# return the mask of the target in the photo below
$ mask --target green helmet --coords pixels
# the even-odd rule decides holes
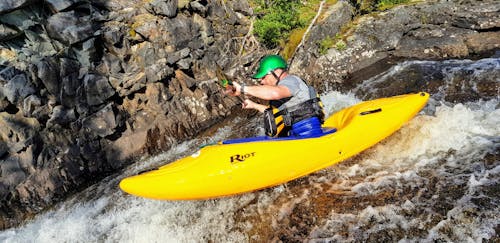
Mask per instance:
[[[263,58],[260,62],[260,64],[256,74],[253,75],[252,78],[259,79],[263,77],[270,72],[274,70],[279,68],[286,69],[287,67],[286,61],[280,56],[278,55],[268,55]]]

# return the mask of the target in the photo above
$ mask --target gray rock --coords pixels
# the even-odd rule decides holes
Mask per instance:
[[[9,151],[8,147],[6,143],[2,141],[0,141],[0,158],[5,156],[8,152]],[[1,174],[1,170],[0,172]]]
[[[145,71],[147,82],[150,83],[159,81],[164,80],[173,75],[174,71],[175,70],[171,67],[166,65],[166,61],[165,61],[146,67]]]
[[[48,92],[55,96],[58,96],[60,91],[59,68],[59,64],[57,63],[55,58],[46,58],[36,63],[37,69],[37,76],[48,90]]]
[[[211,24],[211,23],[204,18],[197,14],[196,13],[193,17],[193,22],[199,26],[201,40],[203,40],[204,45],[208,46],[214,42],[214,37],[213,39],[214,31]]]
[[[176,52],[172,53],[167,56],[167,63],[171,65],[174,64],[180,60],[189,56],[190,52],[190,49],[188,48],[183,48],[183,49]]]
[[[24,117],[18,113],[19,114],[14,115],[4,112],[0,112],[0,127],[3,127],[0,130],[0,140],[5,142],[11,152],[12,153],[16,153],[26,148],[30,144],[33,137],[39,133],[40,129],[40,125],[37,119]]]
[[[27,175],[20,167],[18,159],[15,157],[8,157],[2,160],[0,164],[0,184],[4,185],[4,188],[0,188],[0,195],[4,196],[8,194],[15,186],[19,184],[26,179]]]
[[[77,102],[79,101],[79,95],[78,91],[83,85],[78,77],[79,75],[80,63],[72,59],[66,58],[60,58],[60,74],[61,80],[60,87],[60,100],[61,104],[67,107],[75,107]]]
[[[253,15],[253,10],[250,6],[248,2],[249,1],[241,0],[236,0],[229,3],[232,4],[232,9],[237,12],[243,13],[244,15],[249,16]]]
[[[148,4],[154,14],[166,16],[170,18],[174,18],[177,14],[177,10],[178,2],[177,0],[154,0]]]
[[[77,3],[83,2],[85,1],[77,0],[46,0],[50,7],[57,12],[60,12],[72,6]]]
[[[123,41],[125,29],[120,28],[120,26],[111,26],[109,30],[104,30],[103,36],[102,34],[104,40],[106,43],[110,43],[113,45],[117,45],[121,43],[121,41]]]
[[[105,53],[102,58],[101,73],[117,74],[122,73],[123,69],[121,65],[121,59],[117,56],[110,53]]]
[[[2,24],[0,24],[0,41],[3,41],[8,40],[15,37],[20,34],[20,31],[14,29]]]
[[[7,13],[1,14],[0,17],[0,23],[2,23],[8,26],[15,27],[20,30],[25,30],[31,27],[36,25],[37,23],[32,20],[31,21],[30,15],[31,17],[34,13],[30,11],[24,9],[20,9]]]
[[[0,87],[0,93],[2,93],[12,104],[16,104],[24,100],[24,98],[34,93],[35,93],[35,89],[31,83],[30,83],[25,74],[18,74],[11,79],[4,85]]]
[[[189,45],[193,40],[197,40],[200,35],[201,35],[200,31],[200,27],[194,23],[192,18],[188,18],[184,16],[179,16],[174,19],[167,19],[164,24],[165,26],[166,32],[164,33],[165,37],[164,38],[166,42],[174,46],[176,50],[180,50],[185,48],[189,46]]]
[[[30,4],[36,1],[34,0],[4,0],[0,1],[0,14],[6,13]]]
[[[121,97],[126,96],[145,87],[147,81],[147,77],[145,73],[143,72],[127,72],[127,74],[119,75],[113,76],[115,77],[110,77],[110,82],[112,86]]]
[[[125,161],[136,158],[144,153],[145,148],[147,144],[147,131],[140,131],[138,132],[134,131],[130,131],[129,133],[122,136],[115,141],[106,144],[106,157],[108,161],[113,161],[113,163],[117,164],[121,161]],[[119,165],[115,165],[114,167],[119,168]]]
[[[50,37],[54,38],[67,44],[74,44],[80,42],[89,38],[94,35],[95,30],[92,24],[92,22],[89,16],[85,16],[81,17],[77,15],[73,10],[69,12],[63,12],[55,14],[48,18],[46,27]]]
[[[95,38],[91,38],[81,43],[81,47],[76,47],[72,49],[75,53],[77,57],[79,64],[83,67],[88,71],[89,70],[93,67],[93,63],[97,61],[99,61],[100,57],[98,53],[98,51],[95,45],[96,45],[96,40]]]
[[[189,3],[190,8],[194,10],[194,11],[202,16],[206,16],[207,8],[207,7],[202,4],[198,1],[193,1]]]
[[[87,104],[92,106],[101,104],[105,102],[105,100],[109,98],[114,95],[115,91],[114,90],[109,83],[107,77],[95,74],[87,74],[84,79],[84,87],[86,98]]]
[[[114,133],[117,126],[114,113],[112,104],[109,104],[96,113],[89,117],[83,119],[82,123],[83,129],[97,136],[101,137],[105,137]]]
[[[41,107],[42,103],[41,99],[36,95],[31,95],[27,97],[26,97],[23,102],[23,107],[22,111],[24,116],[27,117],[31,117],[33,113],[37,108]]]
[[[56,124],[62,125],[66,125],[76,120],[76,117],[74,109],[68,109],[61,105],[60,105],[53,107],[52,113],[50,118],[47,122],[47,127],[50,127]]]

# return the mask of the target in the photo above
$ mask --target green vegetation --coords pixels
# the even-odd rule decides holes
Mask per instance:
[[[346,41],[345,43],[343,40],[340,40],[336,42],[335,47],[337,50],[341,51],[346,49],[347,47]]]
[[[282,56],[287,59],[293,55],[293,53],[305,34],[308,26],[317,14],[321,0],[308,0],[304,1],[298,0],[253,0],[249,2],[259,18],[255,20],[253,32],[260,42],[268,48],[273,48],[280,47]],[[365,14],[379,10],[383,10],[394,7],[395,5],[409,2],[412,0],[349,0],[358,10],[360,14]],[[340,37],[338,33],[336,37],[328,37],[318,43],[321,54],[325,54],[329,48],[335,48],[340,51],[348,48],[344,38]],[[338,0],[328,0],[325,2],[326,8],[330,5],[335,4]],[[340,36],[346,36],[345,33]]]
[[[264,14],[254,22],[254,32],[262,43],[269,48],[275,48],[282,42],[289,37],[290,34],[293,29],[304,27],[305,23],[299,17],[299,9],[302,3],[298,0],[290,0],[292,1],[282,0],[267,1],[265,0],[256,0],[255,3],[257,6],[256,11]]]
[[[310,0],[306,1],[294,0],[289,1],[281,0],[255,0],[250,2],[252,6],[260,16],[254,23],[254,33],[263,44],[269,48],[281,47],[281,55],[287,59],[291,56],[302,39],[308,26],[316,15],[320,5],[321,0]],[[337,0],[327,0],[324,5],[331,5],[337,2]]]
[[[333,47],[334,43],[335,43],[333,39],[331,37],[327,36],[326,38],[321,41],[320,40],[319,47],[319,52],[321,55],[325,55],[330,48]]]
[[[328,36],[321,41],[319,43],[319,52],[321,55],[325,55],[330,48],[335,47],[338,51],[342,51],[346,49],[347,48],[347,44],[346,43],[343,39],[341,34],[337,33],[335,37],[336,38],[330,38],[332,37]]]
[[[391,8],[398,4],[407,3],[411,0],[377,0],[376,3],[377,1],[376,5],[378,10],[383,10]]]
[[[351,4],[356,7],[356,8],[361,14],[365,14],[370,13],[374,11],[381,10],[385,10],[393,7],[396,5],[409,2],[412,0],[350,0]]]

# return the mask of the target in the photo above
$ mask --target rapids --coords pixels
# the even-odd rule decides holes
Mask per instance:
[[[119,180],[143,170],[161,165],[195,152],[199,146],[229,138],[263,134],[258,116],[248,121],[241,118],[233,118],[223,123],[215,132],[175,145],[172,149],[152,158],[144,158],[117,175],[111,176],[19,227],[0,232],[0,242],[265,242],[269,241],[330,242],[388,241],[415,242],[475,242],[500,240],[500,58],[489,58],[480,60],[420,61],[403,62],[360,84],[349,93],[333,91],[321,95],[326,109],[330,114],[343,108],[368,99],[420,90],[430,92],[432,97],[424,110],[400,130],[382,142],[354,157],[336,165],[282,185],[255,192],[225,198],[195,201],[155,201],[124,194],[118,187]],[[404,82],[416,69],[424,70],[420,80]]]

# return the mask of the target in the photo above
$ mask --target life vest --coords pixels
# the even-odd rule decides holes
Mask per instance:
[[[291,107],[286,107],[285,104],[288,99],[277,101],[270,101],[270,107],[264,111],[264,126],[266,135],[271,137],[280,136],[287,136],[292,125],[305,119],[313,117],[318,117],[321,124],[323,124],[325,115],[323,108],[323,105],[317,93],[313,87],[306,84],[308,86],[310,99],[306,101]]]

